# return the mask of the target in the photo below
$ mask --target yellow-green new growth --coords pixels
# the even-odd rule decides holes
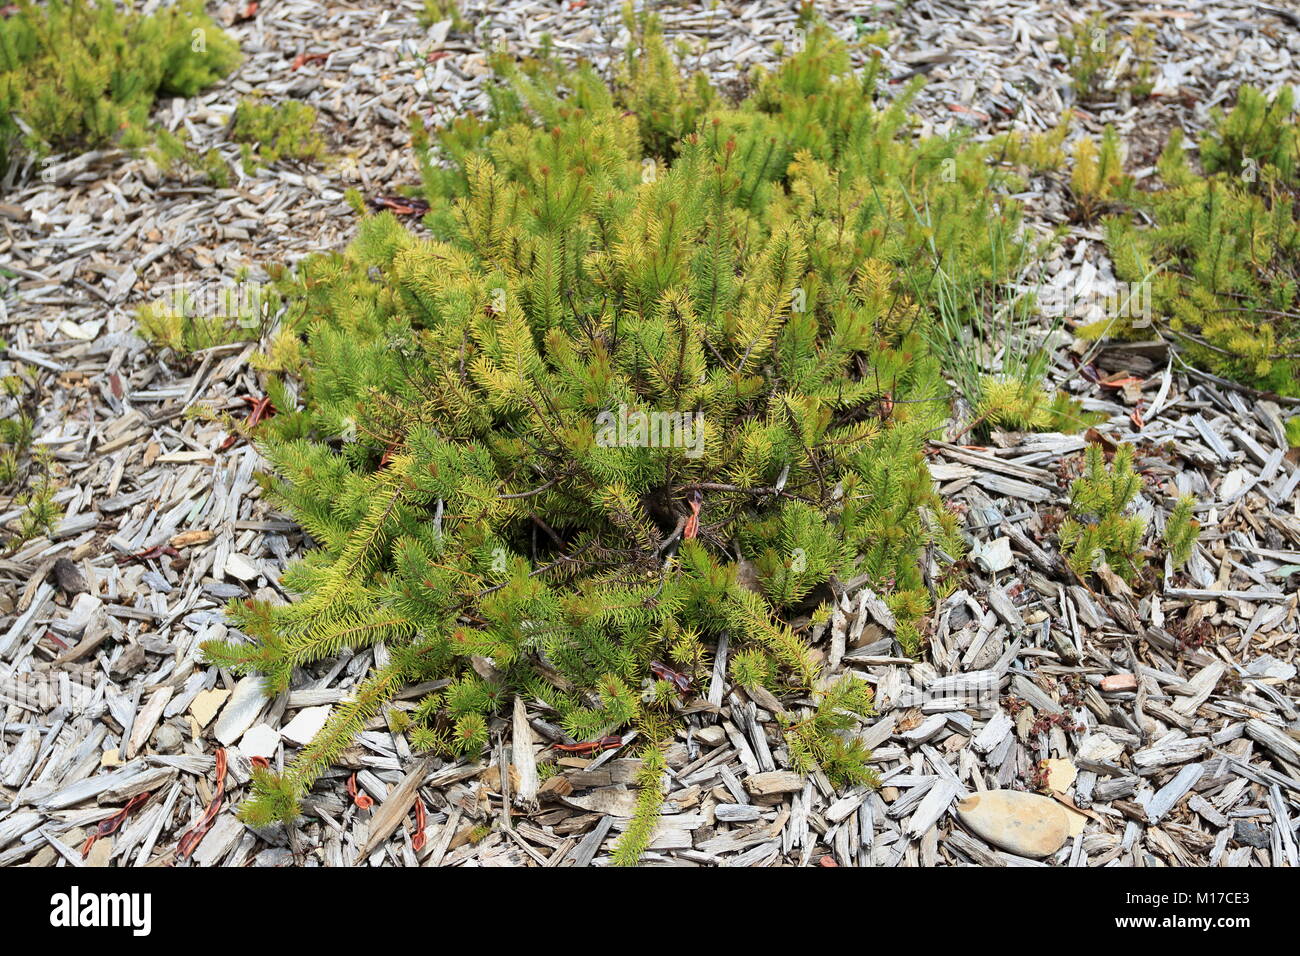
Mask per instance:
[[[865,578],[891,603],[902,645],[915,651],[931,600],[919,562],[927,544],[958,555],[956,519],[937,498],[921,448],[946,415],[946,388],[929,341],[935,298],[897,263],[940,261],[970,289],[1013,280],[1002,251],[1020,235],[1016,200],[994,192],[986,147],[912,135],[903,102],[875,105],[875,74],[853,74],[844,48],[824,28],[739,107],[692,95],[684,79],[661,76],[662,39],[646,25],[647,63],[611,92],[592,69],[562,70],[547,62],[514,64],[487,120],[462,120],[441,135],[439,156],[423,156],[428,214],[418,237],[389,213],[365,218],[346,253],[312,257],[302,265],[288,310],[306,319],[293,366],[297,388],[268,383],[278,411],[257,434],[273,472],[264,488],[319,545],[281,578],[298,602],[234,604],[230,640],[204,645],[209,661],[264,676],[272,693],[338,650],[383,642],[392,661],[370,677],[281,775],[258,774],[250,819],[292,818],[315,780],[402,685],[447,681],[407,715],[412,745],[461,758],[481,749],[502,702],[524,694],[578,742],[634,730],[654,749],[670,742],[683,698],[651,665],[671,660],[698,694],[709,649],[726,635],[735,675],[787,699],[816,700],[814,714],[791,724],[787,739],[796,766],[855,783],[868,781],[867,755],[851,735],[871,704],[860,682],[824,685],[799,617],[829,600],[832,579]],[[682,416],[701,427],[699,443],[610,441],[601,420],[620,414]],[[638,813],[617,854],[626,863],[644,849],[660,804],[655,755],[648,750]],[[673,82],[676,94],[658,98],[648,85]],[[926,209],[924,223],[907,211],[911,197]]]
[[[202,0],[182,0],[148,14],[122,9],[111,0],[50,0],[42,4],[21,0],[0,26],[0,173],[23,151],[39,157],[51,151],[98,147],[109,143],[130,149],[150,142],[149,114],[156,96],[191,96],[230,72],[241,61],[237,44],[205,14]]]
[[[1200,523],[1192,516],[1196,503],[1191,494],[1180,497],[1166,521],[1163,537],[1170,554],[1175,569],[1181,568],[1190,558],[1201,529]]]

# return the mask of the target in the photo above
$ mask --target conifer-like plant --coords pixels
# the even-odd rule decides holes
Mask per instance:
[[[1102,447],[1095,443],[1085,450],[1084,474],[1072,482],[1070,493],[1070,515],[1060,526],[1060,540],[1071,569],[1082,578],[1086,578],[1093,570],[1099,559],[1104,559],[1111,569],[1127,581],[1132,580],[1140,571],[1141,545],[1146,526],[1142,516],[1129,513],[1128,509],[1141,487],[1141,478],[1133,470],[1133,445],[1125,443],[1117,447],[1111,468],[1107,468]]]
[[[49,0],[45,3],[19,0],[0,28],[0,172],[4,171],[19,150],[40,154],[50,150],[116,144],[129,149],[149,142],[148,116],[156,95],[191,96],[231,71],[241,60],[237,44],[205,14],[202,0],[179,0],[147,14],[121,8],[111,0]]]
[[[1162,537],[1168,549],[1175,570],[1180,569],[1190,559],[1201,529],[1200,523],[1192,516],[1196,503],[1194,497],[1188,494],[1180,497],[1166,521]]]
[[[321,160],[325,153],[325,140],[317,128],[317,112],[315,108],[301,101],[289,99],[278,103],[265,103],[253,98],[244,98],[237,107],[232,123],[232,138],[241,144],[242,163],[246,173],[251,175],[262,165],[286,159],[303,163]]]
[[[1133,286],[1150,284],[1142,299],[1151,302],[1151,321],[1136,321],[1139,313],[1126,309],[1079,330],[1084,337],[1149,338],[1153,330],[1179,347],[1180,360],[1260,390],[1291,396],[1300,395],[1300,221],[1295,200],[1297,124],[1290,117],[1290,92],[1284,92],[1269,104],[1258,92],[1243,86],[1235,110],[1220,119],[1201,147],[1201,160],[1209,175],[1196,174],[1187,158],[1181,130],[1173,130],[1157,165],[1163,188],[1151,191],[1129,189],[1126,176],[1117,180],[1108,204],[1131,203],[1142,212],[1141,218],[1126,212],[1102,220],[1117,278]],[[1151,228],[1138,227],[1137,219],[1155,223]]]
[[[914,649],[930,598],[921,567],[923,548],[959,555],[955,519],[936,497],[920,448],[946,414],[946,388],[927,340],[934,304],[906,269],[922,258],[1005,282],[990,266],[989,221],[1014,232],[1015,202],[990,196],[987,152],[945,139],[911,141],[904,102],[875,105],[875,71],[850,73],[846,49],[821,28],[776,72],[757,76],[754,98],[734,108],[672,70],[652,19],[635,32],[645,54],[611,91],[592,69],[564,70],[545,62],[513,67],[493,93],[492,115],[459,121],[423,149],[430,238],[416,237],[388,213],[366,218],[346,254],[313,257],[301,269],[294,308],[308,316],[297,393],[276,384],[278,413],[258,435],[275,472],[265,485],[319,546],[283,575],[295,603],[236,602],[229,610],[238,631],[204,648],[208,661],[264,677],[269,694],[287,689],[298,671],[342,650],[384,643],[389,653],[282,774],[257,770],[246,821],[294,820],[302,797],[379,709],[408,683],[448,680],[407,715],[413,745],[453,757],[477,755],[492,735],[490,718],[521,693],[578,742],[635,730],[643,743],[639,810],[616,848],[615,862],[633,863],[648,844],[663,796],[659,787],[678,712],[708,675],[716,641],[726,634],[732,683],[764,687],[788,704],[784,738],[792,765],[844,783],[870,783],[869,756],[850,733],[871,710],[870,688],[855,678],[829,679],[809,645],[805,622],[838,597],[839,582],[863,575],[893,606],[901,642]],[[925,226],[909,210],[909,196],[929,210]]]
[[[54,478],[52,457],[47,449],[33,448],[33,435],[38,402],[29,372],[21,365],[15,362],[11,373],[0,375],[0,464],[0,507],[16,513],[16,517],[0,530],[0,555],[7,555],[31,539],[53,531],[62,515],[62,510],[54,499],[57,489]],[[0,340],[0,353],[7,348],[7,344]]]

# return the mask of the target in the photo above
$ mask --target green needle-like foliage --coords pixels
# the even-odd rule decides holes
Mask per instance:
[[[1240,88],[1235,106],[1226,116],[1219,110],[1214,111],[1215,124],[1201,148],[1201,160],[1206,171],[1212,173],[1223,171],[1236,176],[1249,175],[1252,162],[1256,167],[1272,166],[1279,172],[1283,180],[1293,186],[1300,184],[1300,122],[1294,114],[1294,92],[1290,86],[1283,86],[1271,101],[1256,87],[1245,85]]]
[[[141,146],[150,139],[145,127],[156,95],[191,96],[230,72],[240,60],[237,44],[216,26],[203,10],[202,0],[181,0],[147,15],[120,9],[110,0],[51,0],[43,4],[19,0],[16,12],[4,19],[0,34],[0,173],[7,167],[19,146],[39,154],[48,150],[97,146],[115,142],[124,147]],[[25,134],[13,118],[16,114],[31,132]]]
[[[0,529],[0,554],[12,553],[30,539],[53,532],[64,511],[54,500],[57,489],[54,477],[54,463],[49,450],[32,446],[39,396],[32,384],[34,380],[25,366],[14,362],[4,362],[6,374],[0,374],[0,495],[7,496],[12,510],[17,512],[17,517]],[[0,339],[0,354],[9,347]]]
[[[1107,469],[1102,446],[1094,444],[1085,449],[1085,473],[1072,483],[1070,491],[1070,516],[1061,524],[1060,539],[1070,566],[1080,577],[1087,577],[1099,558],[1104,558],[1111,569],[1128,581],[1138,573],[1145,522],[1140,516],[1126,513],[1141,487],[1141,478],[1133,470],[1133,445],[1119,444],[1111,468]]]
[[[1175,570],[1181,568],[1189,560],[1200,533],[1200,523],[1194,519],[1193,514],[1196,502],[1192,495],[1181,496],[1166,521],[1163,535],[1164,541],[1169,550]]]
[[[1157,166],[1165,188],[1150,192],[1127,190],[1114,197],[1136,205],[1155,226],[1140,229],[1131,213],[1102,220],[1117,277],[1126,283],[1149,284],[1150,323],[1127,310],[1080,330],[1087,337],[1143,338],[1155,331],[1168,337],[1195,366],[1262,390],[1293,396],[1300,394],[1300,208],[1295,204],[1297,123],[1291,116],[1291,93],[1287,89],[1271,103],[1250,87],[1242,87],[1236,108],[1210,133],[1200,151],[1206,177],[1194,173],[1184,153],[1181,130],[1174,129]]]
[[[664,798],[662,778],[668,767],[661,750],[652,743],[641,750],[642,765],[636,777],[639,790],[636,811],[628,827],[615,845],[612,856],[614,864],[620,866],[634,866],[648,847],[653,837]]]
[[[279,412],[259,433],[274,472],[266,488],[319,545],[282,578],[302,599],[280,607],[253,601],[230,608],[238,633],[205,648],[208,659],[241,673],[262,672],[269,693],[286,690],[298,670],[345,649],[385,643],[390,657],[281,776],[259,774],[247,820],[293,819],[301,796],[387,698],[405,684],[447,677],[452,683],[408,713],[412,743],[453,756],[476,754],[487,740],[489,718],[521,692],[577,740],[635,729],[645,742],[640,812],[618,846],[617,862],[634,862],[649,839],[660,802],[661,749],[671,738],[682,697],[649,666],[667,660],[694,682],[706,679],[712,645],[728,635],[731,679],[813,705],[785,734],[794,764],[847,784],[870,781],[868,755],[848,733],[870,710],[869,688],[854,679],[826,684],[801,622],[835,599],[834,583],[863,575],[891,602],[903,647],[915,651],[932,600],[920,567],[924,549],[959,555],[955,518],[936,497],[921,449],[947,414],[948,392],[929,344],[936,306],[927,278],[939,268],[970,286],[1011,281],[999,250],[1014,244],[1019,215],[985,147],[910,136],[906,101],[876,104],[875,67],[854,75],[844,48],[821,28],[780,70],[756,76],[754,97],[735,107],[671,70],[652,19],[637,26],[644,55],[611,91],[593,70],[539,62],[506,67],[490,117],[460,120],[432,143],[422,137],[428,235],[416,236],[388,213],[366,218],[347,253],[310,258],[301,269],[287,324],[304,329],[296,394],[275,378],[268,385]]]
[[[243,164],[247,173],[253,173],[259,165],[272,163],[284,159],[306,162],[321,160],[325,153],[325,140],[316,128],[317,112],[315,108],[300,101],[289,99],[277,104],[260,102],[253,98],[246,98],[237,105],[232,125],[232,138],[242,144]]]

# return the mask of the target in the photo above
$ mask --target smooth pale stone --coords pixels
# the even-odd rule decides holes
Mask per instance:
[[[220,688],[215,688],[210,690],[203,691],[196,695],[190,706],[190,714],[200,728],[206,727],[211,721],[231,693],[227,690]]]
[[[268,725],[264,723],[252,728],[245,733],[240,741],[238,750],[246,756],[269,758],[275,754],[280,742],[280,733]]]
[[[957,805],[957,817],[978,836],[1002,849],[1020,856],[1039,858],[1050,855],[1060,849],[1071,832],[1070,820],[1064,809],[1052,799],[1024,792],[1007,790],[992,790],[968,797]]]
[[[219,718],[214,733],[218,741],[224,746],[231,746],[251,726],[266,702],[260,677],[250,674],[238,681],[229,700]]]
[[[299,711],[292,721],[281,729],[280,733],[290,741],[303,745],[308,744],[320,730],[327,720],[332,708],[328,705],[305,708]]]

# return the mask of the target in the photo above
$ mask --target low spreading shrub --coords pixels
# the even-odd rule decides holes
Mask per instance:
[[[1119,280],[1130,283],[1148,283],[1156,331],[1169,337],[1196,367],[1258,389],[1291,396],[1300,395],[1300,301],[1300,230],[1295,187],[1288,183],[1288,172],[1265,157],[1249,176],[1229,172],[1226,158],[1207,143],[1206,165],[1219,171],[1200,176],[1189,163],[1179,130],[1174,130],[1158,164],[1163,187],[1149,192],[1130,191],[1126,198],[1155,225],[1143,228],[1129,211],[1103,219],[1107,245]],[[1142,338],[1153,331],[1130,314],[1110,317],[1080,332],[1091,337]],[[1236,110],[1225,119],[1210,143],[1238,142]],[[1259,141],[1275,142],[1283,138],[1282,133],[1257,130]],[[1271,112],[1260,112],[1257,118],[1265,126],[1282,122]],[[1251,115],[1262,110],[1257,100],[1242,93],[1255,106]],[[1259,154],[1264,157],[1290,154],[1276,150]]]
[[[0,36],[0,172],[7,168],[20,149],[43,155],[46,151],[96,147],[112,143],[128,148],[149,143],[148,118],[155,97],[162,95],[191,96],[231,71],[240,60],[236,43],[218,28],[204,12],[201,0],[182,0],[148,15],[119,9],[111,0],[51,0],[42,4],[19,0],[16,11],[4,20]]]
[[[317,128],[317,112],[314,107],[296,100],[286,100],[277,104],[246,98],[237,106],[232,125],[232,138],[240,143],[245,172],[251,174],[260,166],[286,159],[301,162],[319,161],[325,156],[325,140]]]
[[[845,581],[867,581],[892,607],[901,650],[916,652],[941,558],[960,554],[955,519],[936,497],[920,450],[948,416],[950,395],[935,350],[953,346],[938,316],[995,301],[1023,277],[1016,176],[992,149],[954,137],[914,138],[907,109],[912,92],[878,103],[876,63],[855,74],[845,47],[820,28],[778,70],[753,77],[753,96],[736,106],[674,68],[651,19],[640,20],[627,67],[611,90],[590,67],[571,70],[545,60],[504,66],[488,118],[466,117],[431,139],[417,129],[429,210],[422,239],[387,212],[366,218],[347,253],[311,257],[299,270],[289,310],[306,333],[278,350],[289,376],[267,381],[277,412],[257,434],[274,470],[265,487],[319,545],[283,575],[296,603],[235,602],[231,638],[204,646],[207,659],[284,691],[298,671],[345,648],[385,643],[383,661],[281,775],[259,770],[243,816],[254,823],[296,817],[300,800],[364,725],[405,685],[437,678],[448,682],[400,720],[416,747],[452,755],[476,754],[488,740],[489,720],[518,694],[541,704],[578,741],[635,729],[642,742],[641,809],[617,850],[620,863],[640,856],[661,799],[658,782],[684,688],[699,688],[725,635],[732,683],[763,687],[786,701],[785,744],[794,767],[820,767],[839,783],[870,783],[872,772],[852,728],[871,711],[870,689],[852,675],[828,680],[812,643]]]

